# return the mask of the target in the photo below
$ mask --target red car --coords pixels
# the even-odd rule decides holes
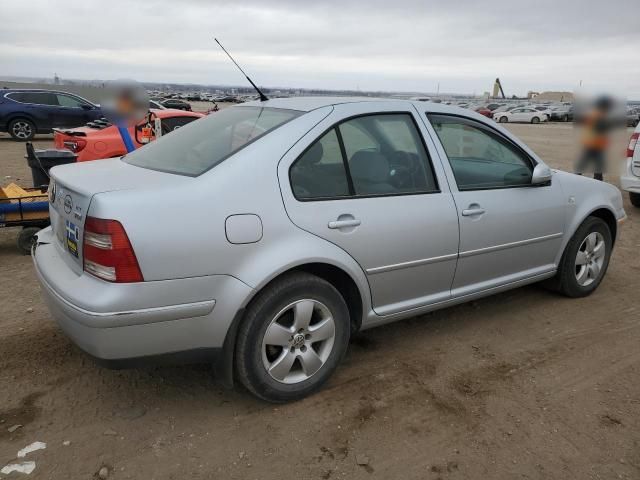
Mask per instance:
[[[117,157],[126,154],[126,149],[117,128],[105,119],[101,119],[90,122],[84,126],[71,129],[54,129],[54,140],[55,148],[71,150],[78,155],[77,161],[85,161]],[[201,113],[172,109],[150,109],[152,120],[156,118],[160,119],[163,136],[170,132],[204,116],[205,115]],[[145,119],[135,127],[128,128],[136,148],[145,145],[141,142],[143,133],[142,128],[149,122]]]
[[[481,106],[482,107],[477,107],[475,110],[476,112],[489,118],[492,118],[492,112],[489,108]]]

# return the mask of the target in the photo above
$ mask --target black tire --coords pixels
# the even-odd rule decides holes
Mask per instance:
[[[563,115],[562,120],[564,122],[568,122],[569,120],[569,119],[568,115]]]
[[[38,227],[24,227],[20,232],[17,239],[17,245],[20,250],[23,254],[27,255],[31,253],[31,248],[35,240],[35,236],[41,229]]]
[[[33,139],[36,132],[36,128],[35,124],[31,121],[25,118],[16,118],[11,121],[8,126],[8,132],[14,140],[21,141],[29,141]]]
[[[640,195],[639,193],[629,192],[629,196],[631,204],[635,207],[636,207],[640,208]]]
[[[499,119],[499,123],[506,123],[508,122],[508,118],[505,116],[501,116]]]
[[[540,118],[536,116],[531,119],[531,123],[533,124],[537,124],[540,123]]]
[[[607,271],[613,244],[611,231],[605,221],[596,217],[588,217],[580,226],[574,234],[565,249],[556,276],[549,285],[555,290],[564,295],[573,298],[578,298],[587,296],[597,289]],[[598,232],[603,237],[605,245],[605,252],[602,266],[598,275],[589,285],[583,286],[579,284],[576,275],[576,259],[578,252],[587,236],[594,232]]]
[[[350,320],[348,308],[343,297],[330,283],[316,276],[302,272],[293,272],[276,280],[265,288],[250,304],[246,311],[238,331],[235,354],[236,374],[239,381],[254,395],[264,400],[275,403],[282,403],[301,399],[317,391],[337,368],[347,349],[350,335]],[[321,367],[307,378],[296,383],[283,383],[275,379],[268,371],[263,361],[263,339],[273,319],[294,302],[308,299],[320,302],[328,308],[334,320],[334,330],[333,345],[328,351],[328,355]],[[274,355],[281,355],[290,347],[284,347]],[[296,363],[303,353],[296,353]]]

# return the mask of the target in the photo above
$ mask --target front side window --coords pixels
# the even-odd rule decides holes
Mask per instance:
[[[123,157],[123,161],[141,167],[171,173],[190,176],[198,176],[220,163],[250,143],[300,115],[301,111],[263,107],[233,107],[200,119],[176,130],[170,135],[164,136],[146,146]]]
[[[427,193],[437,192],[438,188],[428,155],[416,126],[410,114],[394,113],[359,116],[336,125],[306,150],[290,169],[291,187],[297,199],[305,200],[351,196],[351,197]]]
[[[59,105],[65,107],[76,108],[80,108],[84,105],[88,105],[86,103],[76,98],[67,95],[57,94],[57,100]]]
[[[449,115],[433,115],[428,116],[447,155],[457,183],[459,190],[474,190],[523,186],[531,184],[533,166],[527,155],[491,129],[471,120]]]

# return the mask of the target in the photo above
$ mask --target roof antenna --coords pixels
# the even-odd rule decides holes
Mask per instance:
[[[233,58],[222,45],[217,38],[214,38],[215,41],[220,47],[227,55],[236,66],[245,76],[248,81],[257,92],[259,95],[260,101],[267,101],[268,99],[264,94],[248,76]]]

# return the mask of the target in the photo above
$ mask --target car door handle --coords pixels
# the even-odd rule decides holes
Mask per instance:
[[[330,221],[328,224],[328,228],[331,229],[336,229],[352,227],[356,227],[360,225],[361,221],[358,219],[350,219],[346,220],[340,220]]]
[[[473,216],[480,215],[485,213],[485,209],[479,207],[476,207],[472,208],[466,209],[462,211],[462,216]]]

